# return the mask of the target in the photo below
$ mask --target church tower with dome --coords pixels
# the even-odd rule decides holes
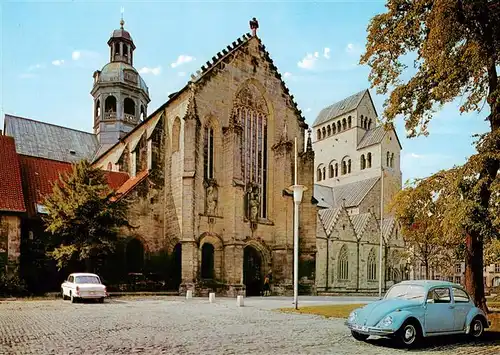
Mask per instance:
[[[136,48],[129,32],[124,29],[124,20],[121,19],[119,29],[113,31],[111,38],[107,42],[110,48],[110,61],[100,70],[95,71],[93,76],[94,82],[91,94],[94,98],[93,121],[93,128],[101,147],[101,151],[108,148],[117,142],[147,117],[147,107],[150,99],[147,85],[133,66],[133,55]]]

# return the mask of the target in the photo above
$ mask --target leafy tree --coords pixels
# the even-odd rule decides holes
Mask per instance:
[[[114,251],[117,240],[119,228],[125,226],[130,227],[126,219],[127,203],[126,199],[118,199],[116,193],[108,185],[103,171],[91,165],[88,161],[84,160],[74,165],[71,173],[62,176],[53,186],[53,193],[45,199],[48,214],[45,219],[47,231],[51,233],[51,250],[48,254],[56,260],[59,269],[66,267],[73,262],[85,262],[87,271],[94,272],[97,266],[101,264],[104,257]]]
[[[392,89],[389,99],[385,103],[384,115],[387,122],[393,122],[398,115],[404,115],[406,129],[410,138],[420,134],[427,135],[427,126],[436,107],[452,101],[458,97],[464,98],[459,112],[480,111],[485,103],[491,111],[487,117],[491,130],[482,136],[477,145],[478,154],[470,159],[462,171],[462,177],[474,177],[461,186],[459,181],[455,181],[461,190],[456,191],[469,200],[465,209],[468,218],[460,222],[465,238],[466,286],[478,306],[487,310],[484,292],[482,260],[484,241],[494,224],[489,218],[492,186],[497,178],[500,162],[500,89],[497,70],[500,60],[500,7],[497,0],[420,0],[416,1],[402,0],[387,0],[387,12],[375,16],[369,24],[366,51],[359,62],[371,66],[370,80],[380,94],[386,94]],[[416,55],[414,62],[415,74],[406,82],[401,76],[407,68],[403,61],[411,55]]]

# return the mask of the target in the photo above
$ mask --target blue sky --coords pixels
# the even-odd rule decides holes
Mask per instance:
[[[152,112],[167,100],[168,94],[179,90],[200,66],[244,33],[249,32],[248,22],[253,15],[259,20],[260,28],[258,32],[310,125],[323,107],[370,86],[368,79],[369,67],[357,65],[366,41],[366,30],[370,19],[376,14],[385,11],[384,0],[368,1],[290,2],[225,2],[221,1],[173,2],[160,1],[142,2],[25,2],[5,3],[1,5],[1,110],[0,126],[3,127],[3,116],[7,113],[88,131],[92,131],[92,74],[107,63],[109,56],[107,41],[113,30],[119,27],[120,9],[124,8],[125,27],[131,34],[136,45],[134,63],[149,87],[151,99],[148,110]],[[467,157],[474,153],[472,134],[486,132],[487,107],[484,112],[460,115],[458,109],[460,99],[442,108],[435,116],[430,126],[430,136],[407,139],[402,121],[396,121],[398,134],[403,147],[402,156],[403,180],[428,175],[440,169],[463,163]],[[382,114],[384,97],[376,94],[373,88],[371,92],[378,114]]]

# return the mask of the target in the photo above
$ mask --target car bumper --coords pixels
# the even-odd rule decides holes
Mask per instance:
[[[107,297],[107,294],[100,292],[97,292],[93,293],[84,293],[76,294],[76,297],[83,299],[95,299],[100,298]]]
[[[392,335],[396,332],[393,329],[387,328],[372,327],[357,325],[358,324],[353,324],[346,322],[345,324],[349,329],[358,333],[367,335],[386,336]]]

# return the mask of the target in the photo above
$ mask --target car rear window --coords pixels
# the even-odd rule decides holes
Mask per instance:
[[[75,283],[85,283],[96,284],[100,284],[100,279],[94,276],[77,276],[75,279]]]

